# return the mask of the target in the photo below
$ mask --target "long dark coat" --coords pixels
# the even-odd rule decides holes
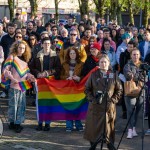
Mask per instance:
[[[84,138],[91,142],[96,142],[96,141],[102,134],[104,130],[105,118],[105,105],[107,100],[107,104],[106,123],[106,135],[112,143],[114,143],[115,137],[115,125],[116,113],[116,109],[115,105],[118,101],[120,98],[122,94],[122,88],[119,78],[118,80],[118,75],[115,73],[111,74],[108,80],[109,81],[106,81],[107,79],[103,77],[103,74],[99,69],[94,72],[91,75],[86,83],[85,92],[86,95],[88,100],[89,100],[89,104],[86,121],[85,126]],[[107,86],[107,91],[108,95],[106,99],[106,93],[103,99],[102,104],[97,104],[96,97],[96,92],[99,91],[104,91],[104,90]]]

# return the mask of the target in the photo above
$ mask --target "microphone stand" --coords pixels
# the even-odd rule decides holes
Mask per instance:
[[[105,82],[104,96],[104,100],[103,98],[105,104],[105,108],[104,111],[105,109],[104,114],[104,125],[103,132],[97,140],[90,148],[89,150],[93,150],[97,145],[99,143],[101,143],[101,150],[103,149],[104,142],[105,144],[107,142],[109,145],[111,149],[112,150],[117,150],[114,146],[112,142],[111,143],[109,139],[106,135],[106,116],[107,110],[108,96],[108,91],[107,93],[108,87],[109,75],[107,72],[107,76]]]

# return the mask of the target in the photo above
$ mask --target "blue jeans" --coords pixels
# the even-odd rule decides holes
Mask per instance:
[[[127,110],[127,119],[129,119],[133,110],[134,106],[136,105],[135,109],[130,120],[129,125],[128,124],[129,129],[133,129],[131,128],[136,127],[137,119],[138,119],[138,115],[143,103],[143,97],[141,96],[140,95],[139,99],[126,96],[123,98],[125,98],[125,102]],[[137,105],[136,103],[137,101]]]
[[[81,120],[74,120],[76,121],[71,120],[67,120],[66,123],[66,128],[69,129],[73,130],[74,123],[75,121],[75,126],[77,130],[83,129],[83,124],[82,126]]]
[[[8,113],[8,121],[10,122],[14,122],[14,124],[20,124],[24,122],[25,118],[26,102],[26,92],[22,92],[21,90],[10,88],[9,91],[9,98]]]

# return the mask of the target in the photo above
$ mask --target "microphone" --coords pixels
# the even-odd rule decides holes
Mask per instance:
[[[114,78],[114,73],[112,73],[109,71],[105,72],[107,73],[103,73],[103,78],[108,78],[110,79]]]

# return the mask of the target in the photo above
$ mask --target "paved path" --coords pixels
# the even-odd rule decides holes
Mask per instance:
[[[47,132],[41,131],[37,132],[35,129],[36,124],[37,126],[36,115],[36,108],[31,106],[31,99],[28,99],[28,102],[26,116],[26,120],[23,126],[24,126],[24,130],[19,134],[18,134],[13,131],[9,130],[3,115],[2,111],[4,111],[5,115],[7,114],[7,100],[1,99],[0,100],[0,117],[1,115],[3,122],[4,120],[4,132],[2,137],[0,140],[0,150],[17,150],[15,149],[22,150],[88,150],[89,148],[89,143],[85,140],[83,138],[83,133],[77,132],[78,131],[74,131],[71,133],[66,133],[65,130],[65,122],[52,122],[51,126],[51,130]],[[122,150],[142,150],[142,146],[141,133],[141,125],[142,119],[140,114],[138,125],[138,130],[139,136],[130,140],[126,139],[126,133],[125,135],[119,149]],[[124,128],[126,124],[127,120],[124,120],[120,118],[121,113],[121,109],[120,106],[117,106],[117,110],[116,131],[116,141],[115,146],[117,146]],[[145,136],[144,141],[144,150],[150,150],[150,136]],[[147,121],[145,121],[145,129],[147,129]],[[103,149],[107,149],[105,144]],[[100,143],[98,147],[97,149],[100,149]]]

